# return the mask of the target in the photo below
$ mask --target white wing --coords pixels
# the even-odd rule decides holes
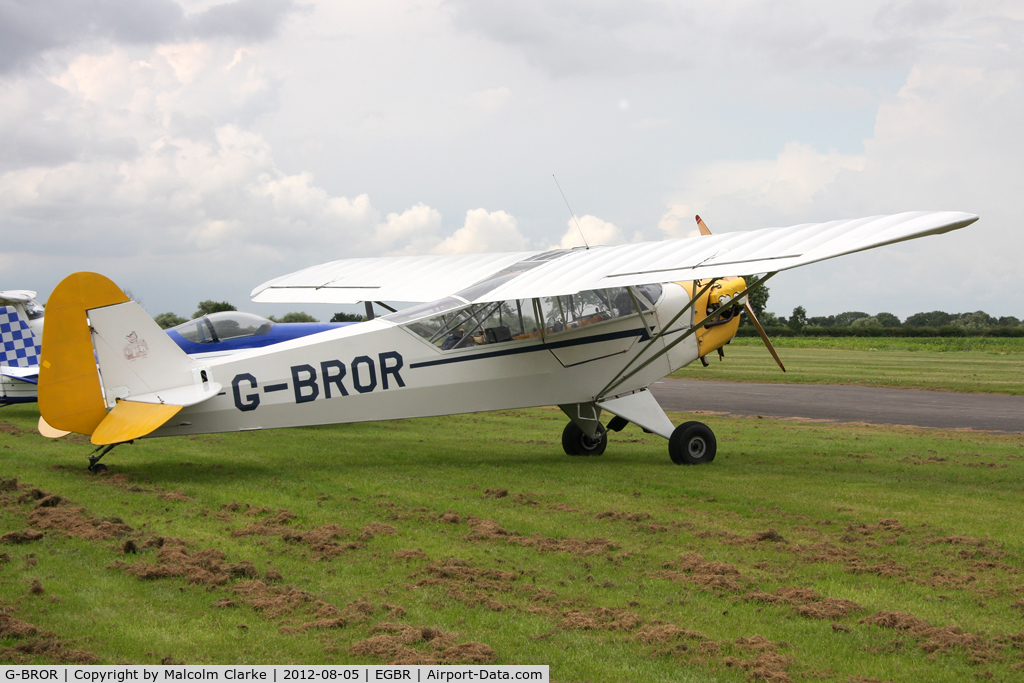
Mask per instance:
[[[3,291],[0,291],[0,305],[3,305],[11,303],[27,303],[33,300],[37,296],[37,292],[28,290],[7,290]]]
[[[499,272],[505,267],[542,252],[513,252],[505,253],[368,258],[346,259],[315,266],[268,281],[252,290],[251,297],[254,302],[280,303],[356,303],[362,301],[391,301],[424,302],[439,299],[466,288]]]
[[[428,301],[459,293],[467,301],[481,302],[572,294],[589,289],[779,271],[888,244],[962,228],[978,220],[976,215],[958,212],[912,212],[893,215],[729,233],[627,245],[562,251],[454,256],[431,256],[344,260],[318,266],[273,280],[253,290],[254,302],[353,303],[363,300]]]

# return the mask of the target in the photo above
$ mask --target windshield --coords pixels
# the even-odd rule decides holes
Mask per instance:
[[[172,328],[176,332],[189,341],[200,343],[213,343],[229,339],[266,334],[270,330],[274,323],[264,317],[249,313],[234,311],[226,311],[209,314]]]

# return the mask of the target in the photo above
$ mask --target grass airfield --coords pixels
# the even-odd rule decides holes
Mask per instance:
[[[771,339],[788,371],[782,373],[758,338],[737,338],[725,348],[726,358],[720,363],[715,353],[708,356],[709,368],[694,363],[672,374],[676,378],[749,382],[839,384],[896,388],[1024,395],[1024,338],[849,338],[780,337]]]
[[[604,457],[569,458],[558,444],[565,418],[554,408],[431,419],[141,441],[107,455],[110,473],[92,477],[84,468],[91,447],[80,437],[50,443],[34,433],[35,406],[0,411],[0,559],[0,661],[130,663],[549,663],[553,681],[907,681],[1020,680],[1024,666],[1023,436],[703,417],[719,437],[719,456],[710,467],[672,466],[664,441],[632,426],[613,436]]]

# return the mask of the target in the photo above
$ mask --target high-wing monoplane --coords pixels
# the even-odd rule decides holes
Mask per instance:
[[[112,282],[97,273],[74,273],[61,282],[48,300],[39,388],[41,427],[90,435],[94,445],[111,447],[137,438],[420,417],[557,404],[570,418],[562,434],[562,446],[569,455],[601,455],[607,446],[607,430],[619,430],[630,422],[668,439],[670,460],[678,464],[707,463],[716,456],[713,431],[698,421],[674,426],[647,388],[671,372],[724,347],[736,333],[749,286],[742,276],[766,273],[759,285],[780,271],[871,248],[962,228],[977,220],[977,215],[955,212],[916,212],[617,246],[512,253],[348,259],[316,266],[266,282],[253,291],[254,302],[344,303],[398,301],[422,303],[358,324],[221,357],[197,359],[186,354]]]

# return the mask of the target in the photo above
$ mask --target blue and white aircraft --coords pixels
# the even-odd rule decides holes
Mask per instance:
[[[0,291],[0,406],[36,401],[37,384],[43,316],[43,307],[35,300],[36,292],[27,290]]]
[[[41,428],[89,434],[93,444],[111,446],[139,438],[444,415],[557,404],[570,419],[561,436],[568,455],[601,455],[607,446],[607,430],[619,430],[630,422],[667,439],[670,459],[677,464],[706,464],[716,456],[716,440],[710,428],[696,421],[674,426],[648,390],[651,383],[731,342],[749,291],[743,275],[766,273],[762,283],[780,271],[884,245],[964,228],[977,220],[975,215],[956,212],[913,212],[893,215],[617,246],[511,253],[347,259],[313,267],[269,281],[252,291],[254,302],[339,303],[386,301],[426,302],[375,319],[267,346],[209,358],[190,357],[109,279],[94,273],[74,273],[57,285],[48,302],[39,383]],[[615,416],[606,425],[602,413]]]

